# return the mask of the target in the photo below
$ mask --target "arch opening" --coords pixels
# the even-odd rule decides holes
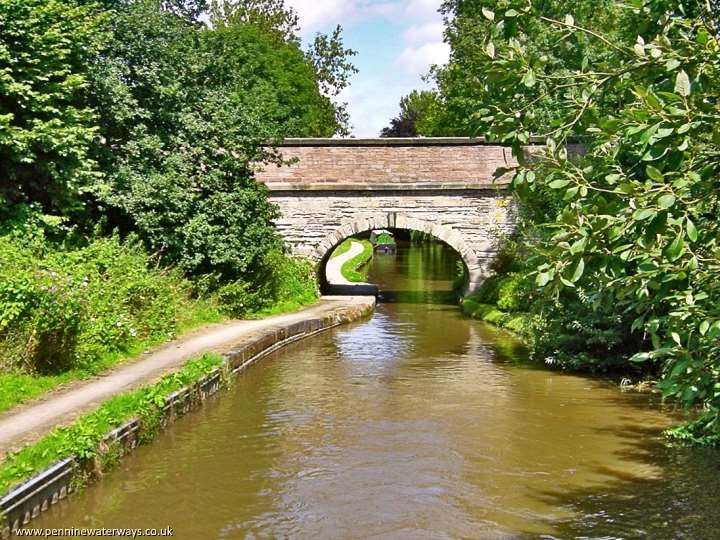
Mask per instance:
[[[460,232],[447,225],[417,218],[394,212],[389,212],[360,217],[343,225],[324,238],[315,249],[314,259],[318,262],[316,267],[322,290],[326,292],[329,288],[325,273],[326,265],[334,249],[346,239],[376,230],[382,229],[415,231],[427,234],[446,244],[458,254],[465,270],[465,282],[460,293],[463,297],[478,289],[485,277],[484,266],[476,254],[463,238]]]

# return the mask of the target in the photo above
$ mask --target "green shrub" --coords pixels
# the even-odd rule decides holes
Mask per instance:
[[[301,306],[310,304],[318,298],[319,294],[314,267],[309,261],[289,257],[278,251],[271,251],[265,257],[263,264],[263,271],[259,277],[251,283],[239,281],[222,286],[218,291],[217,296],[223,312],[232,317],[246,317],[250,315],[261,315],[283,311],[291,311]]]
[[[632,314],[615,313],[613,309],[594,306],[591,299],[585,295],[581,288],[556,301],[546,298],[537,300],[533,308],[536,312],[543,311],[543,323],[535,328],[531,355],[538,360],[564,369],[575,370],[585,370],[593,372],[620,369],[629,373],[640,371],[639,365],[628,362],[628,358],[643,347],[643,336],[631,332]]]
[[[383,233],[379,235],[378,235],[376,239],[375,240],[375,244],[378,245],[393,245],[397,244],[393,236],[387,233]]]
[[[479,290],[472,294],[472,298],[476,303],[491,304],[496,304],[498,300],[498,291],[499,285],[503,277],[498,275],[493,275],[485,279],[485,280],[480,287]]]
[[[1,356],[0,371],[7,373],[60,373],[70,369],[81,369],[92,374],[105,367],[108,356],[126,352],[139,344],[162,341],[175,336],[178,330],[200,318],[216,319],[218,315],[209,303],[192,299],[191,284],[182,279],[177,271],[148,268],[148,257],[139,245],[131,240],[123,242],[116,238],[97,239],[82,247],[57,246],[45,240],[41,234],[21,235],[17,233],[0,236],[0,350]]]
[[[497,294],[497,304],[498,308],[504,311],[513,312],[524,311],[528,309],[529,281],[527,277],[523,274],[515,273],[517,274],[510,274],[502,278],[498,281]]]

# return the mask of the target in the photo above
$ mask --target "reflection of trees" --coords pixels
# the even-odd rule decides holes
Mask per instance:
[[[635,423],[627,425],[619,425],[611,430],[601,430],[601,434],[623,439],[624,443],[622,450],[616,452],[614,458],[660,468],[660,473],[652,477],[640,478],[606,466],[598,465],[595,471],[609,479],[601,486],[554,489],[543,492],[538,497],[547,504],[572,510],[578,517],[557,524],[556,529],[561,538],[591,537],[618,538],[664,538],[695,540],[717,538],[720,530],[720,513],[717,508],[720,497],[720,475],[718,471],[718,452],[714,450],[668,448],[657,436],[657,430],[644,428]]]

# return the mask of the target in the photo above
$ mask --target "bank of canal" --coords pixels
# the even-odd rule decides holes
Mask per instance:
[[[333,330],[279,351],[240,376],[233,389],[170,427],[153,445],[141,448],[99,483],[76,495],[72,504],[57,505],[37,521],[39,527],[174,527],[176,538],[675,538],[712,539],[720,528],[717,506],[720,495],[719,452],[710,450],[667,448],[660,432],[676,420],[652,395],[619,392],[617,386],[600,380],[563,374],[525,364],[522,347],[508,335],[460,314],[450,289],[456,258],[440,245],[424,245],[374,257],[368,281],[380,284],[382,299],[372,320]]]

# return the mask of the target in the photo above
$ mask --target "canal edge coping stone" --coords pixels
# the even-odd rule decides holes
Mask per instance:
[[[224,365],[215,369],[189,386],[184,387],[165,396],[160,431],[164,429],[176,419],[193,410],[221,389],[221,379],[223,368],[227,369],[235,376],[264,357],[294,342],[311,337],[341,325],[361,320],[372,314],[375,306],[375,297],[336,297],[344,303],[325,314],[295,322],[271,326],[244,340],[241,344],[223,352]],[[62,459],[0,496],[0,539],[4,540],[13,536],[12,531],[26,525],[33,519],[72,493],[74,479],[88,469],[88,460],[82,460],[77,456]],[[140,419],[133,418],[106,434],[99,446],[106,446],[114,442],[121,451],[120,459],[131,452],[138,446],[138,435],[141,425]],[[100,479],[97,475],[92,480]]]

